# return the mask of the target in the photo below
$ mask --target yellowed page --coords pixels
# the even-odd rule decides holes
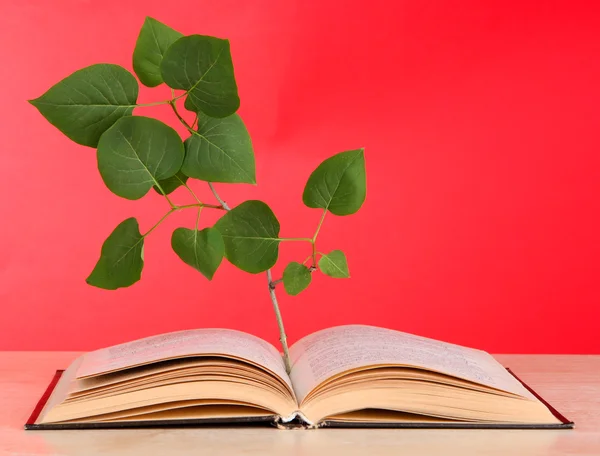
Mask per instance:
[[[272,372],[280,378],[291,388],[291,383],[286,371],[281,355],[275,347],[258,337],[239,331],[227,329],[197,329],[169,333],[150,337],[102,349],[85,354],[76,374],[77,378],[86,377],[158,361],[198,355],[222,355],[246,360],[263,367]]]
[[[163,403],[209,399],[247,403],[260,408],[272,411],[283,416],[288,416],[296,410],[297,405],[291,397],[285,398],[273,390],[259,385],[240,382],[201,381],[162,386],[101,398],[94,398],[87,401],[59,404],[46,411],[41,422],[46,423],[90,418],[95,416]]]
[[[428,369],[457,377],[533,399],[532,395],[489,354],[483,351],[464,347],[393,330],[371,326],[359,325],[350,325],[330,328],[309,335],[294,344],[290,350],[292,365],[291,379],[297,398],[300,404],[310,391],[329,378],[346,371],[371,365],[402,365]]]

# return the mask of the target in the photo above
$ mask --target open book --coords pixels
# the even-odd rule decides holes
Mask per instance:
[[[290,347],[292,369],[288,376],[280,352],[272,345],[250,334],[228,329],[204,329],[181,331],[147,338],[87,353],[76,359],[62,375],[57,375],[26,426],[30,429],[160,426],[209,423],[235,423],[269,421],[281,427],[293,426],[502,427],[572,427],[572,425],[485,352],[379,327],[352,325],[326,329],[307,336]]]

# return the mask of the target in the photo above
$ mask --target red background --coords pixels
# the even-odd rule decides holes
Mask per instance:
[[[111,292],[88,287],[84,280],[96,262],[102,242],[121,220],[136,215],[144,232],[169,208],[154,192],[137,203],[118,198],[102,186],[93,150],[70,142],[27,103],[73,71],[96,62],[112,62],[131,68],[131,53],[145,15],[150,15],[187,34],[200,33],[230,38],[242,103],[241,112],[254,139],[259,186],[217,186],[225,200],[234,205],[246,199],[265,199],[282,223],[282,237],[311,236],[321,212],[304,207],[300,198],[307,176],[325,157],[350,148],[366,147],[368,194],[364,208],[352,217],[327,216],[318,244],[321,252],[339,248],[347,252],[352,278],[344,281],[316,275],[309,290],[297,297],[279,296],[291,341],[322,327],[355,322],[377,324],[498,352],[599,353],[600,147],[600,16],[594,2],[560,1],[323,1],[90,1],[4,0],[0,16],[2,71],[0,201],[0,349],[90,349],[156,333],[195,327],[234,327],[277,342],[277,330],[263,275],[248,275],[225,264],[211,284],[171,253],[169,236],[176,226],[193,226],[194,211],[175,214],[146,240],[144,279],[133,287]],[[309,246],[285,244],[275,273],[278,277],[287,261],[304,259]],[[141,90],[140,103],[167,99],[165,87]],[[177,125],[167,106],[137,109]],[[195,181],[194,188],[210,202],[205,183]],[[177,192],[175,200],[190,203],[188,194]],[[207,209],[205,223],[215,221]]]

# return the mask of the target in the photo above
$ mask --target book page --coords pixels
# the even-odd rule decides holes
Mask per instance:
[[[76,374],[77,378],[87,377],[135,366],[163,360],[200,355],[221,355],[246,360],[263,367],[270,371],[280,378],[291,388],[291,382],[286,372],[283,360],[277,349],[267,342],[255,336],[239,331],[227,329],[197,329],[169,333],[150,337],[102,349],[85,354]]]
[[[314,333],[300,340],[291,347],[290,354],[292,365],[291,379],[297,398],[300,404],[310,391],[329,378],[348,370],[373,365],[400,365],[428,369],[464,379],[533,399],[532,395],[490,355],[486,352],[443,342],[393,330],[371,326],[357,325],[330,328]]]

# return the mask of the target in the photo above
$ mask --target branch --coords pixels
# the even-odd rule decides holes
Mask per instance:
[[[230,206],[223,200],[220,197],[216,191],[212,183],[210,182],[208,182],[208,184],[213,194],[217,200],[221,205],[224,209],[228,211],[231,210]]]
[[[316,241],[319,233],[325,218],[328,209],[324,209],[321,217],[312,240],[312,265],[310,269],[312,273],[315,269],[316,270],[317,263],[316,256],[317,258]]]
[[[269,268],[266,272],[269,287],[269,291],[278,324],[280,333],[280,342],[282,346],[284,354],[283,359],[285,364],[286,372],[289,374],[291,371],[291,365],[288,347],[287,342],[287,338],[283,324],[282,318],[279,307],[277,299],[275,292],[275,286],[272,277],[271,271]]]
[[[269,292],[273,307],[275,313],[280,335],[280,339],[279,339],[283,349],[283,359],[287,373],[291,373],[291,364],[290,360],[286,334],[275,291],[276,285],[281,282],[282,278],[273,282],[270,268],[266,272],[268,283]],[[208,184],[213,194],[222,207],[224,209],[228,211],[232,209],[228,205],[217,193],[212,183],[209,182]]]
[[[193,129],[191,127],[183,118],[179,113],[176,106],[174,99],[170,101],[169,100],[169,104],[172,108],[179,121],[191,132],[193,133]]]
[[[187,94],[187,92],[184,93],[176,97],[174,95],[171,100],[167,100],[149,103],[141,104],[136,104],[132,106],[136,107],[149,107],[167,104],[170,104],[180,98],[181,98]]]
[[[274,290],[278,284],[282,282],[283,280],[283,278],[281,278],[270,282],[269,286]]]
[[[222,210],[226,210],[223,206],[219,205],[208,204],[202,203],[196,203],[194,204],[183,205],[177,206],[173,206],[173,210],[185,209],[188,208],[195,207],[208,208]]]

